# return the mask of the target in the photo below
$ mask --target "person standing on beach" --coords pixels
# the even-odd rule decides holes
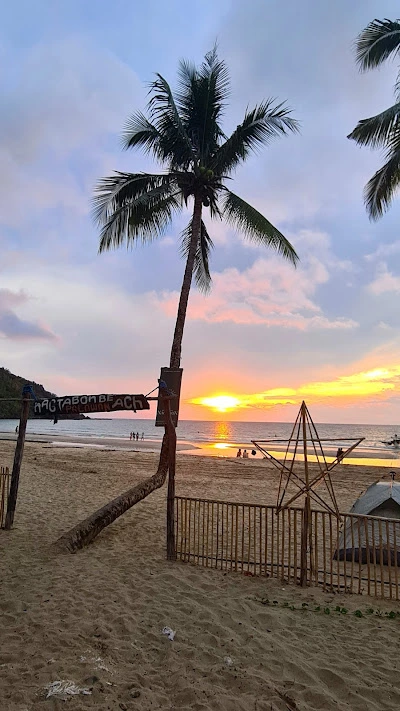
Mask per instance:
[[[142,432],[141,436],[141,440],[144,441],[144,432]]]
[[[139,434],[137,431],[136,436],[136,441],[139,441]]]
[[[237,458],[241,458],[242,454],[241,449],[239,448],[236,455]]]
[[[249,456],[247,450],[244,450],[243,453],[243,458],[248,458]]]

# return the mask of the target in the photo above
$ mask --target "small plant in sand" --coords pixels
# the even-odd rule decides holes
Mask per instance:
[[[400,611],[387,611],[383,612],[379,608],[375,609],[370,607],[364,611],[357,609],[351,612],[345,606],[337,605],[334,607],[328,606],[314,605],[310,603],[304,602],[297,606],[294,604],[287,601],[269,600],[269,597],[254,597],[256,602],[266,606],[271,606],[275,608],[285,608],[292,611],[305,612],[322,613],[326,615],[336,614],[337,615],[345,615],[350,614],[358,618],[373,616],[390,619],[396,619],[400,618]]]

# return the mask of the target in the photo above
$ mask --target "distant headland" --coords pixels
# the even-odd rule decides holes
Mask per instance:
[[[19,419],[21,407],[19,400],[22,395],[22,389],[24,385],[29,384],[31,385],[35,394],[39,398],[53,398],[57,395],[47,390],[42,385],[23,377],[15,375],[6,368],[0,366],[0,419]],[[86,416],[81,414],[76,415],[68,415],[59,416],[59,419],[91,419]],[[33,407],[29,416],[30,418],[43,419],[38,417],[33,414]],[[3,398],[9,399],[4,402]]]

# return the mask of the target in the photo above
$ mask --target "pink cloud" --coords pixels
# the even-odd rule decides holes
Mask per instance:
[[[369,284],[368,289],[372,294],[379,295],[389,292],[398,293],[400,290],[400,277],[396,277],[389,271],[386,263],[383,262],[378,265],[376,278]]]
[[[211,294],[206,297],[197,292],[192,292],[189,303],[189,318],[196,320],[202,320],[213,323],[232,322],[238,324],[261,324],[301,330],[316,329],[350,329],[358,325],[354,320],[338,317],[331,320],[323,314],[320,307],[312,300],[318,286],[328,281],[330,275],[323,263],[314,256],[310,256],[303,266],[296,270],[275,257],[269,259],[259,258],[247,269],[241,272],[236,268],[229,268],[220,273],[213,274],[213,286]],[[177,292],[164,292],[159,299],[159,305],[168,316],[173,317],[176,312],[178,296]]]

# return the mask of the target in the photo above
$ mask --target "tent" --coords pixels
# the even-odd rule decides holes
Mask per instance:
[[[353,505],[349,513],[363,515],[369,518],[354,517],[348,516],[339,537],[339,544],[334,556],[335,559],[352,561],[366,563],[369,557],[369,562],[388,564],[390,554],[390,563],[395,565],[395,557],[400,566],[400,483],[392,481],[376,481],[361,495]],[[378,517],[388,520],[383,522],[369,517]]]

